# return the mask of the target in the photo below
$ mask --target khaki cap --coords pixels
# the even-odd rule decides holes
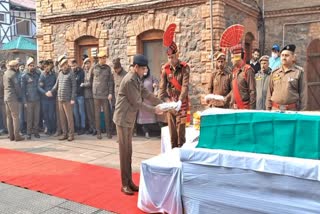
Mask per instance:
[[[8,65],[11,66],[16,66],[20,63],[16,60],[12,60],[10,61],[9,61]]]
[[[62,55],[58,57],[58,61],[59,65],[60,63],[63,59],[66,59],[66,56],[64,55]]]
[[[62,60],[59,64],[60,66],[66,63],[68,63],[68,60],[66,59],[62,59]]]
[[[262,56],[259,60],[259,62],[264,61],[269,61],[269,56],[267,55]]]
[[[100,51],[97,56],[99,58],[106,57],[106,52],[104,51]]]

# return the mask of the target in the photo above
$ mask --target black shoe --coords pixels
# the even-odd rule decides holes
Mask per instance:
[[[62,140],[60,141],[68,139],[68,136],[66,135],[61,135],[63,136],[59,137],[59,140]]]
[[[84,129],[79,129],[78,134],[79,135],[83,135],[85,133]]]
[[[129,195],[134,195],[134,192],[129,188],[131,187],[125,186],[121,188],[121,190],[124,194]]]
[[[89,135],[93,133],[93,131],[91,128],[85,132],[87,133],[85,134]]]
[[[97,131],[95,130],[94,129],[92,134],[93,136],[97,135]]]
[[[34,134],[35,139],[36,138],[40,138],[40,136],[37,132],[37,134]]]
[[[140,191],[139,190],[139,186],[135,185],[132,181],[129,186],[131,189],[132,190],[136,192]]]
[[[28,134],[26,138],[27,140],[31,140],[31,134]]]
[[[24,137],[20,136],[16,137],[15,139],[16,143],[18,141],[24,141],[26,139]]]

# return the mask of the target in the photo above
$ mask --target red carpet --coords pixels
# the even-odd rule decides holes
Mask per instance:
[[[137,208],[137,193],[133,196],[126,196],[120,191],[121,185],[119,170],[81,163],[22,152],[4,149],[0,149],[0,181],[13,185],[23,187],[73,201],[113,212],[126,214],[144,213]],[[139,174],[134,174],[134,179],[138,185]]]

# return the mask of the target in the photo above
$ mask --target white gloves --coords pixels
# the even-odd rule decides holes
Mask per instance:
[[[181,109],[181,108],[182,103],[180,99],[177,103],[177,106],[175,110],[178,111]]]
[[[84,87],[84,83],[82,83],[81,82],[80,87]]]

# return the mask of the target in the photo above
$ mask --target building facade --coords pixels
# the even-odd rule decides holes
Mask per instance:
[[[201,109],[201,97],[205,94],[209,76],[212,70],[212,63],[211,56],[213,51],[218,49],[220,37],[225,28],[233,24],[240,23],[245,25],[245,43],[247,51],[259,45],[258,25],[260,13],[255,1],[249,3],[238,0],[195,0],[179,0],[169,1],[159,0],[155,1],[131,0],[113,0],[109,1],[93,0],[73,0],[69,1],[55,0],[37,0],[38,52],[39,59],[55,59],[62,54],[66,54],[70,59],[75,57],[81,64],[81,58],[84,53],[92,57],[98,50],[106,50],[109,64],[113,58],[120,57],[123,65],[127,69],[132,61],[132,56],[137,53],[143,53],[149,58],[151,70],[154,76],[160,78],[160,64],[166,62],[165,50],[162,44],[162,36],[167,26],[171,23],[177,23],[175,38],[180,52],[180,58],[185,61],[191,66],[190,90],[192,110]],[[211,23],[211,11],[213,20],[213,27]],[[212,11],[209,9],[212,2]]]

